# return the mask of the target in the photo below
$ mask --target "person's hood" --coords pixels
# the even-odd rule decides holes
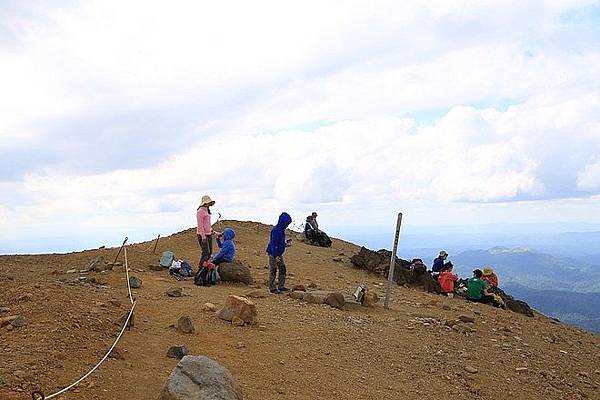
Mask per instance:
[[[291,217],[288,213],[284,212],[279,216],[278,224],[277,222],[277,227],[279,227],[283,229],[287,228],[291,223],[292,221]]]
[[[235,235],[235,231],[231,228],[225,228],[223,232],[223,239],[226,240],[230,240],[234,239]]]

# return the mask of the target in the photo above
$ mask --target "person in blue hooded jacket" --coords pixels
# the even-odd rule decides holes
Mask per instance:
[[[231,262],[235,258],[236,252],[234,241],[235,235],[235,231],[231,228],[225,228],[222,234],[217,236],[217,244],[220,249],[219,253],[212,259],[212,264],[218,265],[223,262]]]
[[[291,245],[291,240],[286,240],[285,231],[287,227],[291,224],[292,220],[289,214],[284,211],[279,217],[277,225],[272,228],[270,235],[270,239],[266,251],[269,256],[269,290],[273,293],[279,293],[289,291],[285,286],[286,272],[286,268],[283,256],[285,249]],[[277,285],[275,285],[277,272],[278,272]]]

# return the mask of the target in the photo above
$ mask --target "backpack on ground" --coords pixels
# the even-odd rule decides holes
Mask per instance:
[[[172,264],[175,259],[175,253],[171,251],[167,251],[163,252],[160,258],[160,266],[164,268],[170,268]]]
[[[194,275],[193,270],[191,266],[187,261],[183,260],[174,260],[169,268],[170,274],[179,277],[189,277]]]
[[[205,262],[194,278],[194,284],[201,286],[209,286],[215,284],[217,279],[216,268],[215,264],[209,262]]]

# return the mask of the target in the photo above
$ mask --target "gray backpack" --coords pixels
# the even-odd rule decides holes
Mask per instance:
[[[166,251],[164,252],[163,252],[160,258],[160,265],[164,268],[169,268],[175,258],[175,253],[171,251]]]

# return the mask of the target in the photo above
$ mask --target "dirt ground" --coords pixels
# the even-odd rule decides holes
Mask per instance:
[[[381,300],[374,308],[358,307],[343,311],[324,305],[311,305],[281,294],[255,299],[260,321],[256,326],[236,327],[201,309],[205,301],[221,306],[229,294],[242,295],[255,288],[225,283],[212,287],[195,287],[191,281],[176,281],[165,271],[151,271],[163,250],[170,250],[195,265],[200,254],[194,231],[188,230],[160,239],[156,253],[152,255],[152,241],[128,246],[128,259],[132,274],[142,279],[142,287],[133,291],[137,302],[134,327],[124,335],[117,347],[123,358],[110,358],[90,377],[60,399],[156,399],[177,360],[165,357],[169,345],[184,344],[192,353],[210,356],[228,368],[242,386],[245,399],[418,399],[437,398],[460,399],[600,399],[600,337],[539,315],[533,318],[487,306],[429,294],[404,287],[393,288],[391,310],[384,310]],[[118,250],[113,248],[66,254],[0,256],[0,307],[7,307],[0,316],[23,315],[29,323],[21,328],[0,327],[0,399],[31,399],[31,390],[37,385],[48,395],[75,381],[102,357],[120,330],[114,322],[129,309],[124,266],[105,273],[79,273],[96,255],[112,262]],[[385,279],[353,268],[348,258],[360,250],[357,246],[335,239],[332,248],[317,248],[296,241],[286,252],[289,285],[314,283],[321,289],[334,289],[350,293],[359,284],[366,283],[383,297]],[[225,221],[223,225],[235,228],[238,258],[250,265],[256,287],[265,288],[267,275],[265,249],[270,227],[250,222]],[[169,327],[182,315],[190,316],[196,326],[196,334],[182,334]],[[166,297],[167,289],[178,286],[185,290],[182,298]],[[474,316],[476,322],[451,325],[462,314]],[[101,284],[79,282],[79,276],[91,276]]]

